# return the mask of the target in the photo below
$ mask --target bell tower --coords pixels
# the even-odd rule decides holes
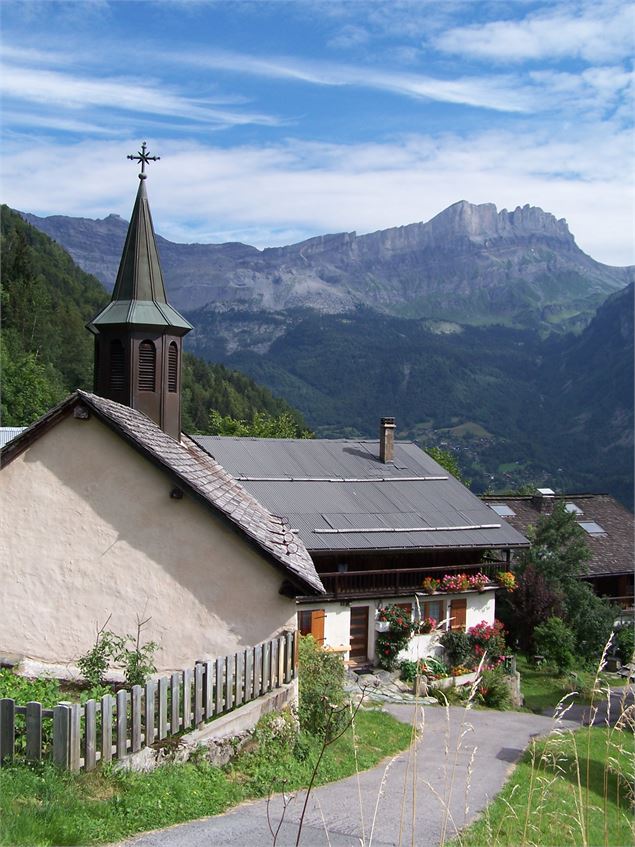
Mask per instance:
[[[140,182],[125,242],[111,302],[86,325],[95,336],[94,393],[144,412],[167,433],[179,441],[181,432],[181,365],[183,337],[192,329],[192,325],[168,304],[145,185],[145,165],[160,158],[148,155],[144,141],[139,154],[126,157],[141,163]]]

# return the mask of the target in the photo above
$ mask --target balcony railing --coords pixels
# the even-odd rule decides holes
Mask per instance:
[[[445,573],[475,572],[480,571],[492,579],[497,571],[507,570],[506,562],[491,563],[468,564],[438,568],[425,567],[421,568],[374,570],[320,573],[320,577],[328,595],[335,597],[356,598],[367,596],[399,596],[410,595],[417,591],[422,591],[423,580],[427,577],[441,579]]]

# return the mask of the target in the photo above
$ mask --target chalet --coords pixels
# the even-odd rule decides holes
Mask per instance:
[[[394,440],[395,419],[382,418],[379,440],[262,439],[192,436],[219,463],[251,494],[271,512],[285,517],[310,554],[327,594],[321,597],[298,595],[299,629],[304,633],[310,632],[325,645],[340,652],[352,663],[364,663],[374,656],[375,619],[378,608],[396,602],[403,605],[408,613],[436,619],[442,625],[462,630],[483,620],[494,621],[496,583],[491,582],[480,590],[423,594],[423,582],[426,577],[442,579],[445,574],[490,574],[506,569],[514,551],[528,547],[527,538],[480,500],[414,443]]]
[[[482,500],[511,526],[524,533],[541,518],[550,514],[556,503],[563,502],[567,510],[575,515],[576,521],[584,532],[591,555],[587,572],[583,578],[591,584],[598,595],[606,597],[625,609],[633,610],[634,600],[633,576],[635,565],[634,546],[635,529],[633,513],[606,494],[555,494],[551,489],[543,488],[528,496],[483,496]]]
[[[295,594],[320,595],[325,592],[308,553],[285,519],[275,516],[193,441],[180,432],[182,339],[191,326],[167,301],[146,191],[144,166],[149,159],[144,146],[138,158],[142,165],[141,179],[111,302],[88,324],[95,337],[95,393],[77,391],[33,425],[14,434],[0,452],[0,529],[3,541],[0,562],[3,584],[0,620],[0,661],[26,660],[61,672],[94,644],[96,626],[105,624],[119,635],[134,632],[137,617],[150,619],[144,637],[159,643],[156,661],[160,669],[178,668],[200,659],[225,655],[269,639],[296,625]]]

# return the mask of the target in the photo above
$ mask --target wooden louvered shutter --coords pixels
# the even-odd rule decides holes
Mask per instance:
[[[451,609],[450,614],[452,618],[451,623],[451,629],[465,631],[466,627],[466,611],[467,601],[464,599],[453,599],[451,602]]]
[[[178,351],[177,344],[173,341],[169,344],[168,357],[168,391],[171,393],[177,393],[178,373]]]
[[[139,361],[138,386],[140,391],[155,391],[156,375],[156,349],[153,341],[145,340],[139,346]]]
[[[112,391],[123,391],[125,387],[125,352],[121,341],[117,340],[110,341],[109,386]]]

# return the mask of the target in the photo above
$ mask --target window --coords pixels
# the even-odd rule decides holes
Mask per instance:
[[[579,515],[583,514],[582,509],[575,504],[570,502],[565,504],[565,508],[566,512]]]
[[[423,618],[434,618],[437,623],[439,623],[444,620],[445,617],[444,600],[425,600],[422,605],[422,614]]]
[[[592,521],[579,521],[578,523],[589,535],[596,536],[607,535],[606,531],[598,524]]]
[[[500,504],[490,504],[490,506],[499,516],[504,517],[508,517],[515,516],[516,513],[507,505],[502,503]]]
[[[155,391],[156,375],[156,349],[154,343],[148,340],[143,340],[139,346],[139,361],[138,386],[140,391]]]
[[[301,635],[312,635],[318,644],[322,645],[324,642],[324,629],[325,611],[321,609],[319,610],[303,610],[298,612],[298,628]]]
[[[177,392],[178,374],[178,350],[176,342],[172,341],[169,346],[168,353],[168,392],[173,393]]]
[[[110,342],[110,357],[109,386],[111,391],[123,391],[125,388],[125,353],[124,348],[120,340],[114,340]]]

